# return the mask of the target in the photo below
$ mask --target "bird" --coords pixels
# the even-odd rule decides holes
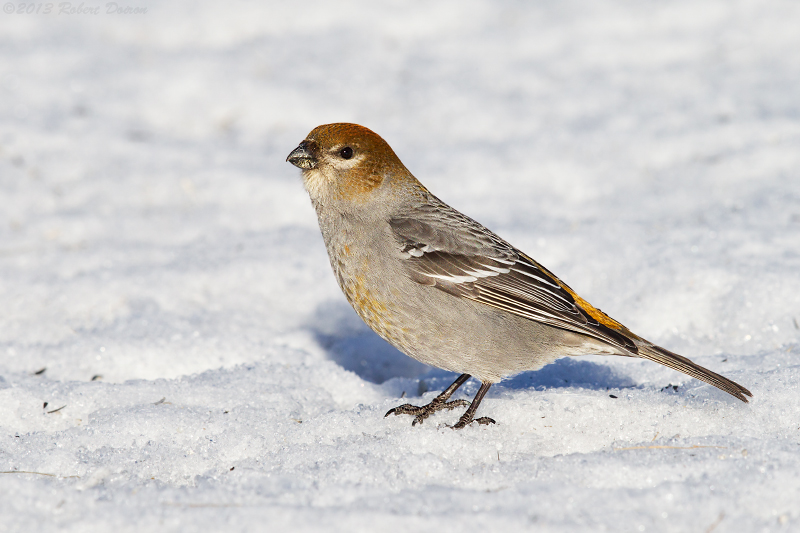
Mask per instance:
[[[437,411],[468,407],[452,427],[459,430],[473,423],[484,425],[496,423],[489,417],[475,417],[480,403],[492,385],[519,372],[537,370],[561,357],[595,354],[643,358],[672,368],[716,387],[746,403],[753,394],[739,384],[640,337],[585,300],[549,270],[493,232],[435,197],[404,165],[386,141],[370,129],[357,124],[337,123],[316,126],[285,160],[302,170],[303,183],[314,208],[334,275],[348,302],[369,327],[400,351],[423,363],[459,374],[458,378],[427,405],[400,404],[384,415],[413,415],[412,425],[420,424]],[[472,376],[482,383],[472,401],[449,399]]]

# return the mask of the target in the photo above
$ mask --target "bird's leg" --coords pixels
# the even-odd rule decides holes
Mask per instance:
[[[415,416],[412,426],[422,422],[432,414],[443,409],[451,410],[457,407],[469,405],[466,400],[458,400],[447,402],[453,393],[471,377],[469,374],[462,374],[446,389],[431,402],[424,406],[416,406],[409,404],[405,404],[394,408],[388,411],[385,416],[386,417],[392,414],[398,415],[403,414],[407,414]]]
[[[488,417],[483,417],[475,419],[473,418],[475,413],[483,398],[488,391],[492,384],[488,383],[482,382],[481,386],[469,407],[465,413],[461,417],[456,425],[452,426],[452,429],[462,429],[473,422],[477,422],[482,425],[495,424],[494,420]]]

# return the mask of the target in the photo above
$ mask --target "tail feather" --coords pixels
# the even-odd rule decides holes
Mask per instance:
[[[716,387],[747,403],[747,397],[752,397],[752,393],[744,387],[733,381],[711,371],[697,364],[686,358],[655,345],[643,344],[638,344],[638,356],[663,365],[679,371]]]

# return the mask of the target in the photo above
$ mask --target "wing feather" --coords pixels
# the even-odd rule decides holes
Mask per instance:
[[[493,233],[468,217],[443,204],[446,209],[416,211],[407,217],[395,217],[390,220],[390,225],[397,239],[410,277],[418,283],[434,287],[454,295],[470,299],[525,318],[592,337],[636,355],[638,350],[632,339],[620,332],[601,324],[577,304],[574,297],[557,278]]]

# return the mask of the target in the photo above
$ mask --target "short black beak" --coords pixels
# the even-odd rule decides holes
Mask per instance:
[[[313,149],[311,141],[304,140],[287,157],[286,161],[301,169],[314,169],[317,165],[317,161],[312,152]]]

